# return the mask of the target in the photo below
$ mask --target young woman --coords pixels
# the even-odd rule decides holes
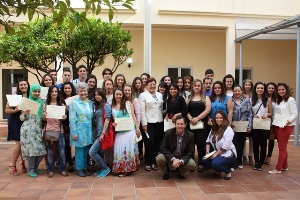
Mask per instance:
[[[55,85],[55,81],[53,79],[50,74],[46,74],[42,77],[41,84],[39,84],[43,87],[50,87],[51,85]]]
[[[151,77],[150,76],[148,73],[143,73],[142,75],[141,73],[140,79],[141,77],[142,84],[143,92],[147,89],[146,84],[147,79]]]
[[[133,95],[132,90],[132,86],[130,84],[126,84],[123,91],[124,91],[124,93],[126,101],[128,101],[132,103],[134,109],[134,113],[136,118],[137,123],[140,124],[140,103],[138,99]]]
[[[236,157],[236,150],[234,145],[232,141],[234,136],[234,133],[230,125],[226,115],[223,111],[217,111],[213,118],[213,123],[211,132],[207,138],[206,151],[207,154],[211,152],[211,145],[216,152],[210,157],[201,161],[205,167],[211,168],[217,171],[216,175],[219,175],[223,171],[226,175],[223,180],[231,180],[231,169],[229,166],[235,161]]]
[[[232,122],[233,106],[232,98],[226,95],[225,89],[223,83],[220,81],[216,81],[215,83],[214,81],[212,93],[210,97],[211,103],[211,109],[209,122],[213,118],[216,112],[220,110],[224,112],[225,113],[230,124],[231,126]]]
[[[46,150],[44,142],[41,127],[42,129],[43,107],[43,102],[40,98],[40,93],[41,87],[37,84],[33,84],[30,88],[29,99],[36,102],[40,104],[37,114],[30,114],[30,110],[22,111],[20,116],[20,120],[23,121],[20,132],[21,134],[20,140],[21,142],[21,148],[23,159],[28,160],[28,176],[33,177],[37,177],[37,174],[43,174],[43,171],[38,169],[38,167],[43,158],[46,154]]]
[[[22,125],[23,122],[20,120],[20,116],[21,112],[18,108],[18,106],[14,107],[10,106],[8,102],[7,102],[5,111],[8,115],[8,134],[7,141],[15,141],[16,144],[13,151],[12,158],[11,162],[8,167],[10,174],[16,176],[20,174],[18,173],[16,165],[19,155],[21,159],[20,168],[21,166],[20,172],[24,173],[28,172],[25,166],[25,162],[22,157],[21,151],[20,136],[20,129]],[[19,80],[17,84],[17,95],[21,95],[24,97],[28,98],[29,96],[29,90],[30,86],[27,80]]]
[[[88,154],[89,148],[92,143],[92,130],[93,108],[93,103],[87,98],[88,92],[88,88],[89,88],[88,84],[84,82],[79,82],[81,83],[77,83],[77,90],[79,97],[76,101],[72,102],[69,108],[70,130],[70,145],[75,147],[75,157],[76,169],[80,177],[90,176],[91,174],[87,168],[88,158]]]
[[[184,87],[185,91],[186,91],[190,93],[191,93],[192,89],[192,87],[191,86],[194,80],[194,78],[192,76],[188,75],[184,77]]]
[[[95,127],[96,136],[93,144],[89,151],[89,154],[92,159],[100,166],[100,171],[94,173],[98,177],[102,178],[106,176],[110,171],[109,167],[107,165],[102,158],[98,153],[99,150],[101,150],[102,142],[106,133],[107,133],[108,128],[112,112],[111,113],[111,108],[110,104],[106,102],[106,96],[103,90],[99,88],[95,90],[95,99],[94,103],[95,107],[94,117]]]
[[[115,77],[113,88],[115,91],[118,87],[119,88],[123,89],[126,83],[126,80],[124,75],[122,74],[117,74]]]
[[[248,121],[247,131],[243,132],[235,132],[233,142],[236,148],[237,154],[237,158],[234,164],[234,168],[243,168],[242,161],[243,152],[247,133],[250,133],[252,126],[252,107],[249,100],[246,99],[243,95],[241,86],[237,85],[238,86],[234,86],[232,100],[234,104],[233,111],[233,122]],[[233,124],[232,127],[234,128]]]
[[[68,171],[70,172],[74,172],[72,157],[71,153],[70,138],[69,116],[69,106],[66,105],[65,100],[71,97],[76,95],[75,87],[74,87],[73,83],[69,82],[64,82],[66,83],[62,83],[62,88],[60,91],[61,100],[62,104],[66,106],[66,114],[67,118],[62,122],[63,126],[64,133],[65,137],[65,151],[66,161],[68,164]]]
[[[226,75],[223,79],[223,83],[225,87],[225,91],[226,95],[230,96],[231,98],[233,94],[234,81],[234,77],[230,74]]]
[[[113,97],[113,80],[109,78],[105,80],[104,80],[102,88],[104,88],[104,91],[106,95],[107,102],[111,105]]]
[[[46,148],[47,150],[47,154],[48,168],[49,172],[47,176],[48,178],[52,178],[54,174],[54,169],[55,165],[54,164],[55,160],[53,158],[53,148],[57,148],[58,149],[60,172],[62,176],[68,176],[68,175],[65,171],[66,160],[65,155],[65,138],[63,130],[62,120],[59,119],[47,118],[47,106],[50,105],[60,106],[62,105],[60,100],[59,91],[58,87],[55,85],[53,85],[49,87],[49,88],[45,105],[44,106],[44,112],[43,119],[46,123],[45,130],[47,132],[59,132],[59,140],[57,141],[45,141]],[[63,121],[68,116],[64,115],[62,117]]]
[[[254,90],[253,92],[251,101],[252,107],[253,118],[259,118],[264,119],[273,117],[272,116],[272,103],[270,99],[268,99],[267,85],[262,82],[257,82],[254,86]],[[255,164],[252,169],[254,170],[263,171],[263,165],[266,157],[266,153],[267,141],[270,131],[271,130],[267,130],[257,129],[253,126],[252,134],[253,142],[253,148]]]
[[[144,90],[142,87],[142,81],[140,77],[135,77],[132,84],[132,91],[133,95],[137,98],[139,98],[139,96]]]
[[[169,96],[168,86],[166,82],[161,82],[158,87],[158,90],[157,91],[159,92],[163,95],[163,99],[164,103],[166,102]]]
[[[168,89],[170,86],[170,84],[174,82],[174,80],[172,76],[168,75],[164,76],[163,76],[160,81],[160,82],[164,82],[167,83]]]
[[[182,77],[178,77],[177,79],[176,77],[175,83],[177,84],[179,91],[178,91],[180,96],[184,96],[182,97],[186,98],[191,94],[187,91],[185,91],[184,86],[184,79]]]
[[[139,158],[138,145],[134,142],[136,135],[140,138],[139,124],[136,119],[133,106],[128,100],[127,102],[123,91],[118,88],[114,91],[114,95],[112,105],[112,115],[114,119],[119,118],[126,118],[130,117],[134,120],[134,125],[131,130],[117,131],[116,134],[114,146],[114,156],[113,167],[112,171],[122,177],[126,176],[128,173],[136,171],[139,163]],[[118,124],[114,122],[113,126],[117,128]]]
[[[95,91],[97,87],[97,79],[95,75],[91,74],[89,76],[88,74],[86,81],[85,81],[88,85],[89,86],[88,93],[88,98],[92,101],[94,101],[94,97]]]
[[[270,174],[279,174],[283,171],[288,171],[288,154],[287,149],[288,141],[290,136],[293,131],[295,125],[299,125],[295,121],[298,115],[298,112],[295,99],[291,97],[290,90],[288,85],[284,83],[277,83],[278,98],[276,101],[275,110],[275,114],[273,123],[277,140],[278,141],[279,155],[277,164],[274,170],[269,171]]]
[[[275,108],[277,97],[276,84],[274,82],[270,82],[267,84],[268,96],[272,103],[272,113],[274,117]],[[274,147],[275,136],[274,127],[271,126],[270,133],[268,140],[269,140],[268,145],[268,151],[267,156],[265,162],[266,165],[269,165],[271,160],[272,155]]]
[[[188,112],[187,117],[189,121],[192,125],[195,125],[200,122],[203,122],[205,128],[201,129],[191,130],[192,133],[193,131],[195,143],[197,145],[198,157],[198,173],[203,172],[204,168],[203,170],[202,158],[205,154],[205,145],[208,134],[207,130],[206,132],[207,126],[208,118],[207,118],[210,112],[211,108],[211,102],[208,96],[205,96],[203,93],[202,84],[201,80],[197,79],[192,83],[192,90],[191,94],[188,98],[187,102]]]
[[[247,151],[246,144],[248,143],[245,142],[243,154],[243,164],[246,165],[253,165],[253,142],[252,138],[251,133],[246,133],[246,137],[248,137],[249,143],[249,148],[248,153],[247,155]],[[243,80],[243,95],[249,102],[252,97],[253,84],[252,80],[248,79],[244,79],[246,80]],[[248,160],[247,158],[248,156]]]

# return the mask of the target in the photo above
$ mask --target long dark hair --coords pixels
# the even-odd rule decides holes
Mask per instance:
[[[96,110],[102,107],[107,101],[106,95],[104,90],[101,88],[96,88],[94,94],[95,97],[97,92],[99,96],[100,95],[102,99],[101,102],[99,102],[95,99],[94,98],[94,103]]]
[[[89,88],[88,91],[88,98],[93,101],[94,99],[94,94],[97,87],[97,79],[95,75],[91,74],[89,76],[88,74],[86,81],[84,82],[88,83],[88,80],[93,78],[94,80],[95,78],[95,84],[94,88]]]
[[[62,86],[60,92],[60,97],[62,102],[64,102],[67,97],[66,96],[65,91],[64,93],[64,88],[66,85],[70,85],[71,89],[72,87],[71,97],[76,95],[76,90],[74,85],[72,84],[74,83],[69,82],[65,82],[61,84],[63,85]]]
[[[46,87],[45,82],[44,84],[45,79],[47,76],[51,78],[52,82],[52,85],[55,85],[55,81],[54,80],[50,74],[45,74],[42,78],[40,86],[45,87]]]
[[[175,83],[176,83],[178,87],[178,91],[179,95],[184,96],[182,97],[186,97],[185,92],[184,83],[184,79],[181,77],[177,77],[175,81]],[[180,81],[181,79],[183,84],[181,89],[179,88],[178,83],[179,79]]]
[[[57,96],[56,101],[56,105],[61,105],[61,102],[59,92],[59,88],[55,85],[51,85],[48,90],[48,92],[46,102],[47,105],[50,105],[51,101],[51,93],[54,88],[58,89],[57,90],[58,95]]]
[[[210,137],[217,136],[218,141],[222,138],[225,131],[229,125],[229,123],[228,119],[226,115],[223,111],[217,111],[214,116],[213,119],[213,123],[211,131],[211,133]],[[217,114],[221,114],[223,118],[223,121],[221,126],[219,126],[216,122],[216,116]]]
[[[19,83],[23,81],[25,81],[26,82],[28,86],[26,94],[27,94],[27,99],[29,97],[30,85],[28,81],[24,79],[20,79],[19,81],[18,79],[16,94],[19,95],[23,95],[19,87]]]
[[[252,94],[252,106],[255,106],[257,104],[258,100],[258,96],[256,92],[257,85],[261,84],[262,85],[264,86],[264,93],[262,95],[262,102],[264,107],[267,107],[268,97],[268,93],[266,84],[264,82],[258,81],[260,82],[257,82],[254,86]]]
[[[274,102],[277,100],[277,87],[275,83],[274,82],[271,82],[267,83],[267,91],[269,86],[270,85],[274,86],[274,91],[272,95],[271,96],[271,101]]]
[[[135,77],[132,83],[132,91],[133,95],[138,95],[144,91],[144,87],[142,83],[142,81],[140,77]],[[138,90],[135,85],[137,84],[135,83],[139,80],[141,83],[141,88]]]
[[[120,109],[123,113],[124,115],[127,111],[128,114],[128,112],[126,108],[126,98],[122,89],[120,88],[116,88],[113,93],[112,106],[116,106],[117,104],[115,97],[116,90],[117,91],[121,91],[122,93],[122,98],[120,104]]]
[[[172,82],[169,86],[168,93],[169,98],[165,101],[167,101],[167,105],[174,104],[172,105],[177,105],[179,100],[179,95],[180,97],[179,93],[179,89],[176,83]],[[174,101],[172,102],[171,103],[172,98],[171,93],[170,95],[170,91],[169,93],[171,87],[175,88],[178,92],[176,96],[175,97]]]
[[[279,106],[280,102],[284,101],[287,102],[289,97],[291,97],[291,93],[289,87],[286,83],[281,82],[277,84],[277,91],[279,87],[282,86],[286,89],[286,93],[282,98],[279,94],[278,97],[276,101],[276,102]]]
[[[212,93],[210,97],[211,102],[214,102],[215,101],[217,97],[214,91],[214,88],[216,84],[219,84],[221,88],[221,92],[220,97],[219,96],[221,102],[225,100],[226,96],[224,84],[220,81],[215,81],[217,82],[214,82],[212,89]]]

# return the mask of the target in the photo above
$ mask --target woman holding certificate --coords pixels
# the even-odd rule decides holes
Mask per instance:
[[[203,172],[202,158],[205,154],[205,145],[208,134],[208,131],[206,131],[207,127],[207,123],[208,121],[207,116],[209,115],[211,108],[211,102],[208,96],[205,96],[203,93],[202,84],[201,80],[197,79],[192,83],[192,90],[190,95],[187,100],[187,102],[188,114],[186,115],[190,123],[189,129],[194,135],[194,139],[196,146],[197,144],[198,158],[198,173]],[[198,125],[202,125],[201,127]]]
[[[251,99],[253,118],[253,128],[252,132],[253,144],[253,148],[255,164],[252,169],[254,170],[263,171],[263,166],[266,156],[267,139],[268,139],[270,131],[270,125],[272,114],[272,103],[268,96],[267,87],[265,83],[261,82],[257,82],[254,86],[253,94]]]
[[[25,166],[25,162],[22,157],[21,153],[20,134],[20,129],[22,125],[23,122],[20,120],[20,116],[21,112],[18,108],[18,104],[17,106],[10,106],[9,102],[7,102],[5,111],[8,115],[8,122],[7,120],[8,128],[8,134],[7,141],[15,141],[16,144],[13,151],[12,158],[11,162],[8,167],[10,174],[15,176],[19,175],[16,165],[19,155],[21,159],[21,161],[20,165],[21,169],[20,169],[22,173],[26,173],[27,171],[26,167]],[[28,98],[29,96],[29,90],[30,86],[27,80],[19,80],[17,84],[17,95],[21,95],[24,97]]]
[[[158,153],[159,144],[161,136],[164,130],[163,121],[163,99],[162,94],[156,91],[156,79],[152,77],[152,78],[147,79],[146,84],[147,90],[139,95],[139,99],[141,107],[141,121],[142,127],[145,132],[146,137],[144,142],[145,144],[145,171],[158,170],[155,159]]]
[[[39,104],[38,113],[36,114],[30,114],[30,110],[22,111],[20,116],[20,120],[24,122],[23,123],[20,131],[21,135],[20,139],[21,143],[21,148],[23,159],[28,159],[28,166],[27,170],[28,176],[36,178],[38,174],[43,174],[43,171],[38,169],[38,167],[43,158],[47,153],[43,139],[42,130],[43,106],[43,102],[40,98],[40,93],[41,87],[37,84],[33,84],[30,88],[29,99]]]
[[[135,142],[136,134],[139,138],[140,136],[139,124],[136,119],[133,106],[130,101],[126,101],[126,98],[122,89],[117,88],[114,93],[112,104],[112,115],[114,119],[114,123],[112,124],[115,128],[116,134],[114,145],[114,156],[113,167],[112,171],[120,177],[125,177],[128,173],[136,171],[139,163],[139,157],[138,146]]]
[[[57,132],[59,135],[58,141],[50,141],[46,140],[45,142],[47,150],[47,160],[48,168],[49,172],[47,176],[48,178],[52,178],[54,174],[54,169],[55,165],[54,164],[55,160],[53,158],[53,152],[57,152],[52,150],[54,149],[52,148],[57,148],[59,157],[60,171],[61,175],[64,176],[68,176],[68,175],[65,170],[66,161],[65,152],[65,138],[63,130],[62,121],[61,119],[53,118],[47,118],[47,111],[50,112],[50,111],[51,110],[46,108],[51,105],[60,106],[62,105],[60,100],[59,91],[58,87],[55,85],[53,85],[49,87],[49,88],[45,105],[44,106],[44,112],[43,119],[46,123],[45,129],[45,133],[43,134],[46,134],[50,132]],[[66,119],[67,115],[62,115],[64,116],[61,116],[62,119]]]
[[[88,84],[84,82],[77,83],[77,90],[79,97],[76,101],[72,102],[69,108],[70,132],[70,145],[75,147],[75,157],[76,169],[80,177],[90,176],[91,175],[87,168],[88,151],[91,143],[92,145],[92,130],[93,108],[93,103],[87,98],[88,92],[88,88],[89,88]]]
[[[277,140],[278,141],[279,155],[277,164],[274,170],[269,171],[270,174],[279,174],[283,171],[288,171],[288,162],[287,160],[288,156],[287,147],[288,141],[290,136],[293,131],[295,125],[299,125],[295,121],[298,115],[298,111],[296,105],[295,99],[291,96],[289,86],[284,83],[277,83],[278,98],[275,107],[275,114],[273,122],[274,127]]]
[[[202,161],[203,165],[206,167],[214,169],[216,171],[215,175],[219,175],[223,171],[226,175],[223,180],[231,180],[231,168],[228,166],[235,162],[236,156],[236,150],[234,145],[232,141],[234,136],[234,133],[230,125],[226,115],[223,111],[217,111],[214,116],[213,121],[212,129],[206,141],[206,150],[207,156],[204,157]],[[213,147],[213,149],[210,148]]]
[[[237,154],[237,158],[234,164],[234,168],[238,167],[239,168],[243,168],[242,161],[244,146],[246,139],[247,133],[250,133],[252,126],[252,107],[249,101],[243,95],[241,86],[234,86],[233,95],[232,100],[234,104],[233,111],[233,124],[232,126],[235,133],[234,135],[233,142],[236,148]]]

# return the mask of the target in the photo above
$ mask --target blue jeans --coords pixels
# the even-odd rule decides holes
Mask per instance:
[[[80,147],[75,147],[75,160],[76,170],[82,170],[87,168],[88,160],[88,154],[90,146],[91,145],[86,145],[88,146]]]
[[[60,169],[61,172],[65,171],[66,160],[65,155],[65,140],[64,133],[60,133],[60,135],[59,139],[56,143],[58,144],[58,153],[59,157]],[[49,142],[45,142],[46,144],[47,153],[48,167],[49,171],[52,172],[54,171],[54,163],[55,161],[53,159],[53,148],[54,146]]]
[[[108,167],[102,158],[98,153],[99,150],[101,150],[101,147],[102,143],[98,141],[100,140],[97,138],[91,147],[89,151],[89,154],[92,159],[99,165],[101,169],[106,169],[104,170],[108,169]]]
[[[28,166],[27,168],[28,172],[32,172],[38,169],[38,167],[41,161],[43,160],[44,156],[44,155],[40,156],[32,156],[28,157]]]
[[[206,159],[202,159],[202,162],[203,166],[214,169],[215,170],[219,172],[225,172],[226,174],[231,172],[229,165],[235,162],[236,158],[235,154],[233,153],[234,154],[230,157],[223,157],[219,155],[217,156],[212,160],[210,158]]]

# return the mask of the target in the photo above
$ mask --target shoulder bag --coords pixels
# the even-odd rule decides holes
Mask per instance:
[[[106,132],[102,141],[102,146],[101,144],[102,150],[107,150],[113,147],[114,145],[115,135],[115,131],[113,126],[112,125],[112,120],[111,118],[108,126],[108,131]],[[104,104],[102,107],[102,122],[104,127],[104,120],[105,122],[104,115],[105,111],[104,108]]]

